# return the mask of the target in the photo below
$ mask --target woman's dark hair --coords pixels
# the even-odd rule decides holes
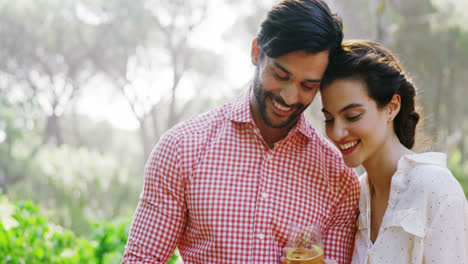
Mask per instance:
[[[395,94],[399,94],[401,98],[401,108],[394,120],[394,130],[400,142],[406,147],[411,149],[415,142],[416,126],[421,116],[415,111],[415,101],[416,89],[412,82],[408,79],[397,60],[388,49],[376,42],[364,40],[352,40],[341,43],[342,49],[335,56],[329,65],[322,81],[322,89],[336,80],[347,79],[358,79],[364,81],[367,87],[369,97],[376,101],[378,107],[381,108],[387,105],[391,100]]]
[[[266,18],[261,24],[257,37],[257,41],[260,48],[260,57],[265,54],[269,57],[274,58],[278,57],[293,51],[302,50],[309,52],[315,53],[327,50],[330,51],[330,58],[340,45],[343,38],[342,25],[341,19],[335,14],[332,14],[327,4],[321,0],[284,0],[272,8],[268,13]]]

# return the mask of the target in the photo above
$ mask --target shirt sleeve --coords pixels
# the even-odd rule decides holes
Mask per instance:
[[[147,263],[157,264],[158,263],[167,263],[176,247],[182,235],[186,221],[186,209],[184,195],[184,189],[183,178],[181,174],[179,151],[179,145],[180,141],[174,136],[167,134],[160,139],[160,141],[153,150],[145,166],[144,173],[144,186],[131,225],[125,252],[123,256],[122,264]]]
[[[429,231],[425,239],[424,246],[424,263],[468,263],[468,207],[466,199],[462,194],[457,196],[452,196],[440,203],[440,208],[434,217]]]
[[[335,260],[340,264],[347,264],[351,262],[352,255],[353,251],[356,228],[356,223],[358,212],[358,207],[360,188],[359,182],[353,169],[347,167],[340,176],[343,181],[343,186],[339,195],[340,199],[332,217],[328,225],[329,227],[324,234],[324,238],[325,258]]]

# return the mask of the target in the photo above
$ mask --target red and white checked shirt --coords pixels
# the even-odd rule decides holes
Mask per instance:
[[[122,263],[166,263],[177,245],[185,264],[198,263],[278,263],[287,239],[288,227],[292,224],[319,224],[323,229],[325,257],[337,260],[339,264],[350,263],[353,248],[359,191],[359,182],[353,170],[345,166],[337,149],[315,131],[303,115],[285,139],[276,143],[274,148],[269,150],[251,116],[248,91],[236,101],[191,119],[172,128],[164,135],[154,149],[145,167],[145,177],[144,188],[133,219]]]

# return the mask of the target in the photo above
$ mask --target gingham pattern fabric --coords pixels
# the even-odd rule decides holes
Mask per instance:
[[[350,262],[353,248],[359,191],[359,182],[353,170],[343,164],[340,153],[315,131],[302,115],[297,124],[284,139],[276,143],[273,149],[268,148],[251,116],[248,91],[236,101],[177,125],[164,135],[154,149],[145,167],[145,177],[144,188],[133,219],[122,263],[166,263],[177,245],[185,264],[198,263],[278,263],[288,236],[288,227],[292,224],[317,224],[324,230],[325,254],[327,258],[335,259],[341,264]]]

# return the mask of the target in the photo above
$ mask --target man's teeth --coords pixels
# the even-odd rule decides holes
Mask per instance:
[[[274,100],[272,100],[273,103],[275,107],[282,111],[285,111],[286,112],[291,110],[291,107],[286,107],[282,105]]]
[[[355,146],[356,144],[357,146],[358,140],[344,144],[339,144],[340,148],[344,150],[346,150],[351,148]]]

